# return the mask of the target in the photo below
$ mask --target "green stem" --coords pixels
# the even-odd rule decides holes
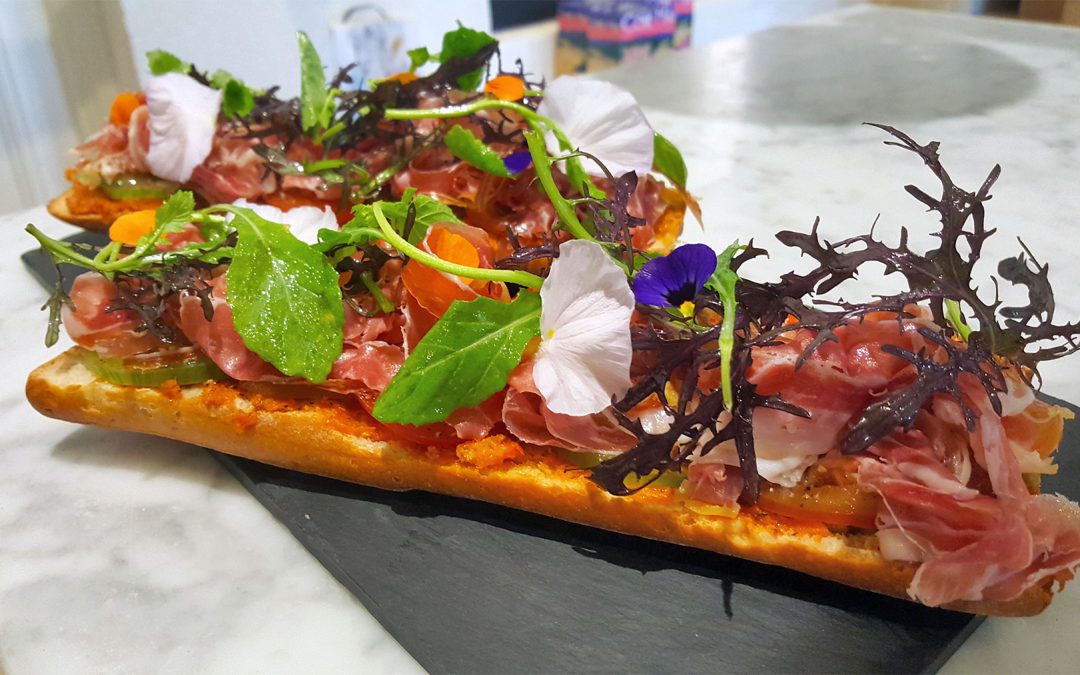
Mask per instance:
[[[946,318],[963,340],[967,341],[972,331],[972,329],[966,322],[961,311],[960,305],[957,300],[949,299],[945,299]]]
[[[88,269],[98,269],[98,264],[94,260],[78,253],[63,243],[50,238],[33,225],[28,223],[26,231],[38,241],[42,248],[54,256],[52,257],[63,259],[76,265],[84,267]]]
[[[384,216],[379,201],[372,204],[372,211],[381,231],[381,237],[402,253],[423,264],[446,273],[473,279],[507,282],[530,288],[537,289],[542,285],[543,279],[536,275],[523,271],[480,268],[451,263],[414,246],[394,231]]]
[[[533,162],[535,173],[542,187],[555,209],[560,220],[569,232],[578,239],[593,240],[594,238],[584,227],[578,219],[573,205],[560,193],[552,175],[550,160],[542,137],[538,131],[532,130],[524,134]]]
[[[360,276],[361,281],[365,287],[373,297],[378,307],[382,313],[387,314],[392,313],[396,308],[394,304],[384,295],[373,278],[371,272],[363,272]]]
[[[721,325],[721,333],[719,339],[719,349],[721,361],[722,394],[725,408],[730,411],[733,407],[733,394],[731,378],[731,366],[734,343],[734,334],[736,311],[736,302],[734,296],[725,295],[722,299],[724,314]]]
[[[538,114],[530,108],[521,104],[494,99],[481,99],[468,104],[427,109],[400,109],[392,108],[384,111],[384,119],[392,120],[447,119],[464,117],[486,109],[496,109],[500,108],[517,112],[533,127],[544,122],[552,127],[556,126],[548,119]]]

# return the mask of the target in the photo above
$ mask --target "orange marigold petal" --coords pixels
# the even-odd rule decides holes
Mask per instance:
[[[152,231],[155,226],[156,211],[152,209],[146,209],[125,214],[117,218],[109,228],[109,236],[111,241],[133,246],[137,244],[140,238]]]
[[[484,89],[485,93],[490,94],[503,101],[517,101],[523,99],[525,92],[525,86],[523,80],[519,77],[508,75],[500,75],[490,80],[489,80]]]
[[[123,92],[116,96],[111,105],[109,115],[109,122],[116,125],[128,125],[132,114],[143,102],[137,93],[129,92]]]

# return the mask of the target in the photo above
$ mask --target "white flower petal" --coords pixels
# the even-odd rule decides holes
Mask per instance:
[[[600,412],[610,405],[612,397],[624,394],[630,385],[630,364],[632,353],[630,334],[630,321],[634,306],[634,299],[624,273],[597,243],[574,239],[561,245],[560,252],[541,288],[541,343],[533,369],[534,380],[549,409],[557,413],[579,416]]]
[[[650,171],[653,161],[653,132],[635,98],[628,92],[610,83],[581,76],[560,76],[547,85],[537,112],[551,119],[563,130],[574,147],[595,155],[616,177],[632,170],[642,177]],[[546,140],[550,153],[563,154],[553,136],[549,133]],[[587,172],[598,175],[602,173],[595,164],[586,158],[582,161]]]
[[[146,159],[153,175],[179,182],[187,182],[195,168],[203,162],[210,153],[216,129],[222,94],[180,73],[170,73],[150,79],[145,89],[149,114],[150,144]]]
[[[306,243],[311,244],[317,243],[319,229],[338,229],[336,214],[328,207],[320,208],[313,206],[301,206],[285,211],[270,205],[251,203],[244,199],[240,199],[233,202],[234,206],[249,208],[259,216],[269,221],[286,225],[294,236]],[[232,220],[230,215],[227,220]]]

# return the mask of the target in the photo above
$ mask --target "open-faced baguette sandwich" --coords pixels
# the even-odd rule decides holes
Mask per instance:
[[[314,47],[303,33],[298,35],[303,73],[300,97],[288,99],[278,96],[278,88],[254,89],[226,71],[205,72],[167,52],[155,50],[147,54],[151,77],[142,91],[120,93],[112,103],[107,126],[75,149],[77,163],[66,172],[72,187],[48,204],[53,216],[88,229],[106,230],[119,216],[158,207],[179,188],[193,192],[199,205],[224,203],[259,204],[283,210],[301,210],[309,222],[348,221],[351,205],[391,194],[398,196],[409,186],[468,211],[470,223],[491,228],[514,224],[515,231],[528,241],[551,208],[539,190],[532,188],[533,174],[524,161],[524,141],[501,117],[516,113],[501,109],[473,116],[470,128],[502,155],[519,155],[495,176],[469,163],[458,161],[452,153],[463,151],[460,135],[443,144],[443,134],[452,128],[429,118],[383,117],[383,110],[429,108],[475,100],[486,69],[497,53],[497,43],[484,33],[462,27],[446,35],[440,53],[415,50],[412,69],[371,83],[371,90],[356,87],[345,69],[327,82]],[[670,247],[678,233],[687,196],[643,175],[631,210],[662,230],[660,238]],[[487,80],[484,95],[535,108],[543,83],[529,81],[521,70]],[[580,161],[569,165],[570,184],[557,169],[554,174],[564,187],[580,187]],[[497,181],[515,175],[519,180]]]
[[[764,250],[736,243],[719,253],[699,243],[669,248],[635,201],[654,167],[679,194],[686,172],[675,148],[656,139],[630,95],[604,83],[566,78],[521,104],[489,92],[432,110],[371,103],[379,120],[413,119],[414,142],[450,151],[455,161],[485,172],[491,190],[507,189],[523,169],[545,200],[536,231],[484,219],[479,209],[420,188],[354,207],[354,219],[306,244],[286,227],[247,207],[227,204],[196,209],[190,192],[177,192],[150,218],[113,228],[113,242],[99,251],[80,250],[31,230],[54,259],[90,269],[51,301],[53,342],[61,319],[77,346],[31,373],[26,393],[37,410],[61,419],[165,436],[288,468],[391,489],[419,489],[493,502],[585,524],[741,556],[931,605],[1000,616],[1039,613],[1080,563],[1080,507],[1058,496],[1039,494],[1039,475],[1049,473],[1068,411],[1036,401],[1030,383],[1039,361],[1069,353],[1078,325],[1055,325],[1045,267],[1032,270],[1023,254],[1001,265],[1003,279],[1030,287],[1032,306],[1006,307],[980,299],[970,272],[986,238],[983,206],[998,170],[973,194],[956,187],[939,162],[936,142],[925,146],[888,127],[897,144],[919,155],[942,183],[941,197],[907,189],[941,216],[938,247],[924,254],[865,235],[831,245],[811,233],[780,232],[777,239],[813,259],[813,270],[762,283],[745,271]],[[862,303],[821,303],[817,296],[850,283],[869,262],[907,279],[908,291]]]

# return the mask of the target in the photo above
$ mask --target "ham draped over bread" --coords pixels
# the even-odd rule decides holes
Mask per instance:
[[[1040,579],[1074,569],[1080,562],[1080,508],[1058,496],[1030,494],[1022,474],[1053,471],[1047,455],[1056,447],[1067,412],[1036,400],[1027,385],[1011,375],[1001,417],[993,411],[986,391],[967,375],[964,402],[977,413],[974,431],[967,431],[960,404],[939,394],[920,413],[912,430],[897,430],[858,456],[857,485],[880,496],[876,536],[885,559],[920,563],[908,592],[922,603],[934,606],[961,600],[1011,600]],[[882,311],[843,326],[799,368],[796,362],[815,333],[799,329],[771,346],[756,348],[748,377],[764,394],[776,394],[811,413],[807,419],[764,408],[753,418],[758,468],[765,481],[783,488],[799,487],[814,465],[831,456],[852,420],[866,407],[913,380],[914,366],[881,350],[882,344],[898,345],[910,350],[935,349],[915,329],[931,322],[926,315],[902,322]],[[524,444],[578,451],[617,453],[633,447],[636,439],[609,411],[579,418],[550,411],[532,378],[532,361],[528,357],[511,375],[505,391],[478,407],[460,410],[448,419],[446,433],[463,441],[481,438],[498,428]],[[346,304],[342,354],[334,364],[327,387],[357,389],[368,403],[391,382],[407,355],[436,321],[431,297],[420,301],[407,289],[411,263],[385,265],[378,284],[399,310],[367,317]],[[212,315],[208,318],[197,294],[183,293],[169,315],[185,341],[197,346],[230,377],[240,381],[289,381],[245,345],[233,326],[224,274],[209,279]],[[120,290],[101,274],[86,273],[76,279],[64,317],[71,339],[103,356],[128,356],[161,346],[149,332],[137,330],[138,319],[132,311],[110,309]],[[727,441],[691,463],[681,491],[685,498],[722,506],[735,506],[743,483],[734,442]],[[454,226],[450,230],[473,241],[480,258],[491,264],[490,244],[478,228]],[[644,424],[665,425],[661,409],[637,411]],[[473,298],[478,292],[454,277],[445,283]]]

